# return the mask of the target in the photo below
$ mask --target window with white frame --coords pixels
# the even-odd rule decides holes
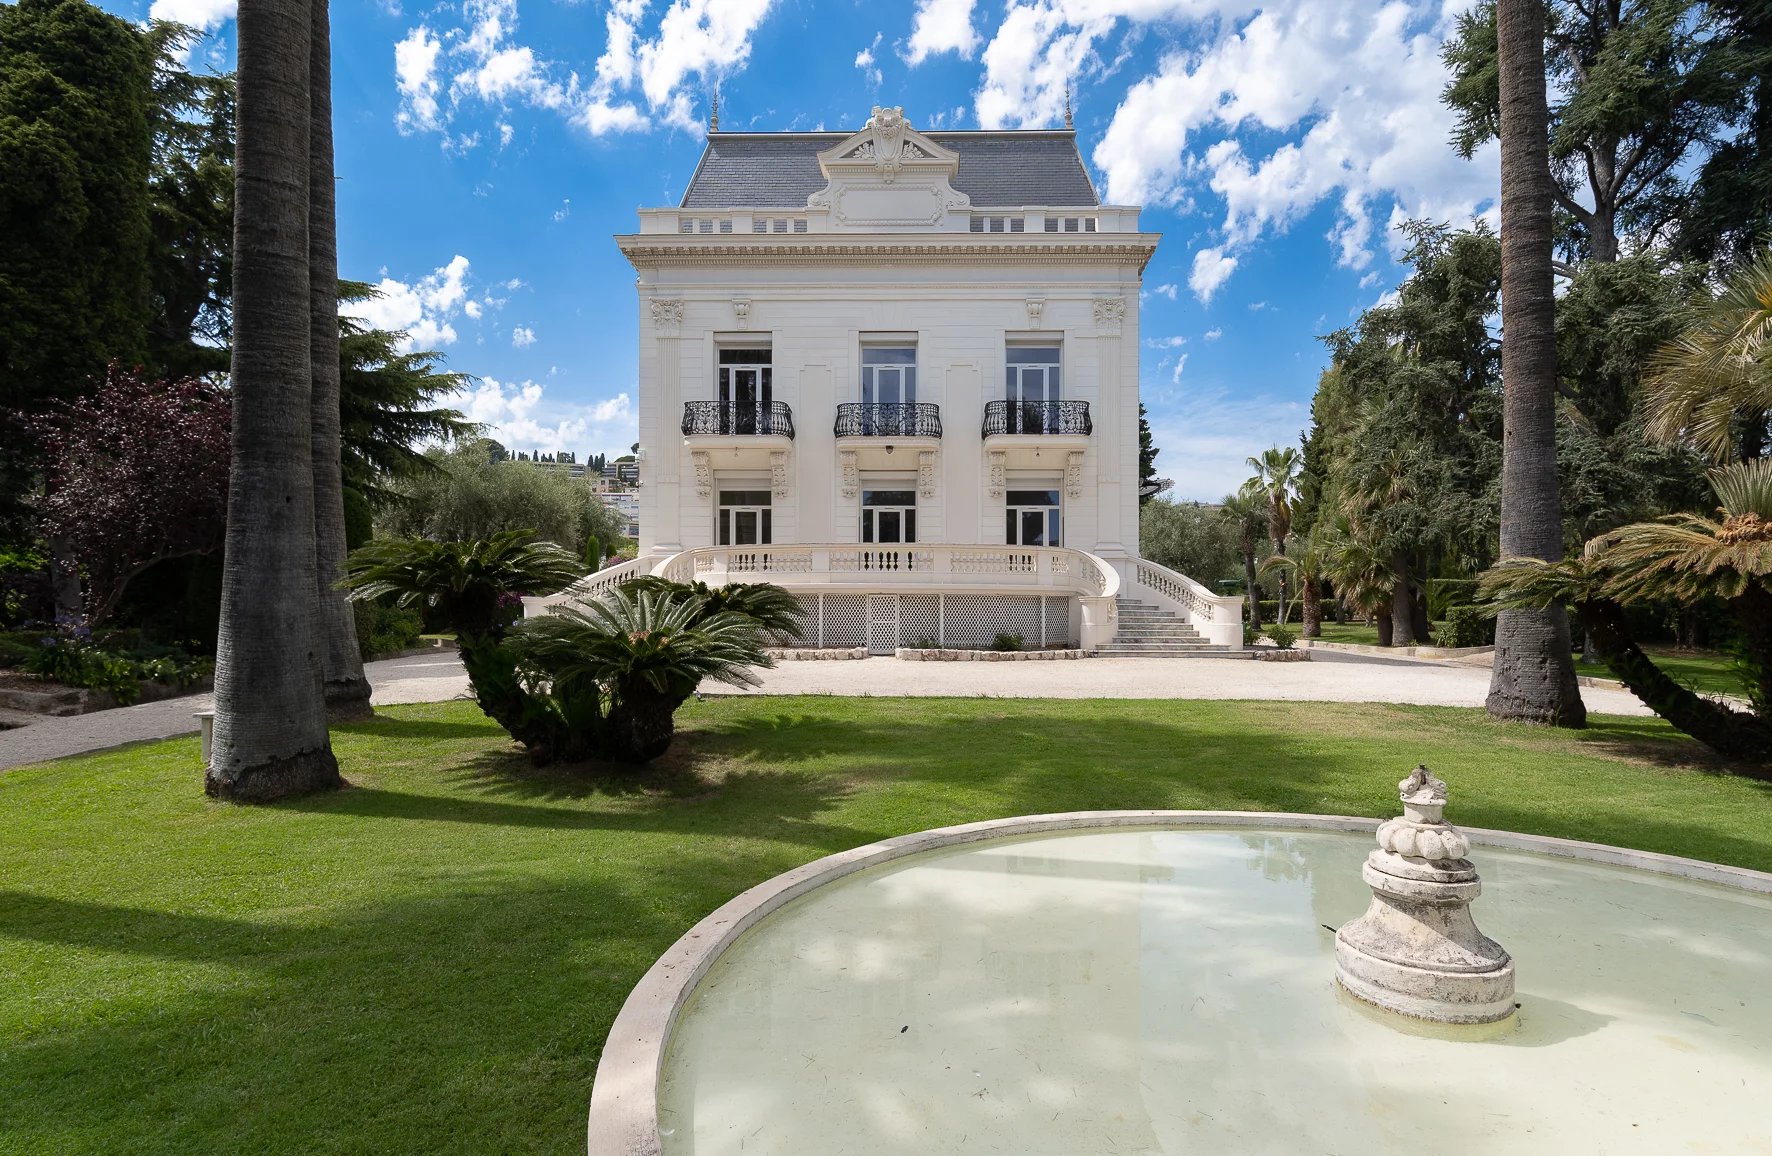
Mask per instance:
[[[764,486],[753,489],[722,488],[718,492],[717,526],[718,544],[722,546],[767,545],[772,542],[772,491]]]
[[[1013,489],[1006,490],[1006,544],[1025,546],[1061,546],[1061,490],[1056,484],[1050,487]]]
[[[916,492],[914,488],[863,488],[861,500],[860,540],[864,543],[912,543],[916,541]]]
[[[768,429],[772,399],[772,353],[770,347],[723,347],[718,350],[717,395],[719,406],[719,434],[754,434]]]
[[[861,400],[865,405],[915,403],[917,388],[917,351],[915,345],[889,344],[863,346],[862,353]]]

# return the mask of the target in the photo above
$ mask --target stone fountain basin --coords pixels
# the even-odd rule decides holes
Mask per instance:
[[[1485,885],[1476,918],[1513,953],[1519,976],[1519,1016],[1489,1027],[1431,1026],[1371,1009],[1336,988],[1332,928],[1361,914],[1371,896],[1359,873],[1376,821],[1323,816],[1212,812],[1108,812],[1021,818],[920,833],[831,856],[751,889],[697,925],[640,982],[613,1026],[596,1077],[589,1126],[590,1156],[988,1152],[1037,1153],[1385,1153],[1664,1152],[1772,1153],[1772,995],[1772,875],[1589,844],[1467,828]]]

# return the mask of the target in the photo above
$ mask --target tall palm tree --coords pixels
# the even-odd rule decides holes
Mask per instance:
[[[1772,253],[1771,249],[1731,276],[1716,299],[1703,308],[1680,336],[1657,352],[1644,379],[1649,414],[1648,433],[1666,442],[1687,438],[1716,462],[1736,456],[1746,461],[1766,451],[1768,413],[1772,411]]]
[[[205,790],[224,799],[263,800],[338,786],[342,781],[328,739],[323,693],[312,461],[308,201],[311,16],[307,0],[248,0],[238,16],[238,123],[233,281],[232,454],[216,674],[214,742]]]
[[[330,69],[329,0],[311,0],[308,220],[310,325],[312,388],[310,401],[318,604],[322,627],[323,694],[329,718],[342,720],[372,716],[369,684],[364,673],[351,604],[337,585],[342,576],[347,552],[341,462],[340,374],[336,224]]]
[[[1288,446],[1284,448],[1270,447],[1258,457],[1247,457],[1246,462],[1255,472],[1249,484],[1266,498],[1269,508],[1267,522],[1268,532],[1278,557],[1286,554],[1286,541],[1290,534],[1298,480],[1304,462],[1298,448]],[[1286,570],[1279,570],[1278,610],[1279,621],[1284,624],[1288,618]]]
[[[1265,560],[1260,567],[1261,573],[1291,574],[1297,576],[1302,607],[1302,636],[1306,638],[1321,638],[1322,594],[1324,582],[1328,579],[1337,544],[1335,533],[1320,523],[1304,539],[1292,555],[1276,554]]]
[[[1549,128],[1544,61],[1545,0],[1497,0],[1501,174],[1503,442],[1500,555],[1556,561],[1563,553],[1555,432],[1556,359],[1552,270],[1552,208],[1555,192],[1549,165]],[[1585,726],[1586,711],[1576,683],[1566,614],[1559,605],[1508,610],[1498,615],[1492,680],[1486,706],[1493,716],[1572,727]]]
[[[1575,606],[1591,627],[1597,649],[1616,675],[1648,706],[1677,727],[1724,754],[1764,763],[1772,762],[1772,458],[1733,464],[1709,475],[1719,502],[1718,519],[1692,514],[1673,515],[1658,522],[1629,525],[1590,541],[1580,558],[1555,561],[1511,558],[1484,575],[1480,587],[1493,605],[1539,607],[1560,602]],[[1679,685],[1642,652],[1632,638],[1624,607],[1635,602],[1670,600],[1685,605],[1714,597],[1732,613],[1746,643],[1747,693],[1752,709],[1745,712]]]
[[[1390,612],[1396,576],[1385,556],[1370,543],[1355,521],[1344,517],[1338,519],[1326,542],[1326,573],[1341,601],[1356,613],[1375,621],[1381,646],[1390,646],[1394,640],[1394,620]]]
[[[1232,522],[1237,534],[1239,554],[1243,562],[1251,629],[1261,631],[1260,600],[1261,592],[1257,582],[1257,570],[1255,560],[1256,542],[1265,531],[1270,508],[1265,498],[1249,482],[1235,493],[1226,496],[1221,507],[1221,514]]]

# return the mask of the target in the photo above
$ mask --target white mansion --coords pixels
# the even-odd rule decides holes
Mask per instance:
[[[1027,646],[1156,651],[1241,644],[1240,598],[1218,598],[1192,580],[1138,559],[1138,324],[1141,275],[1160,238],[1138,231],[1138,209],[1100,205],[1071,131],[915,132],[897,109],[878,109],[857,133],[713,133],[679,207],[641,210],[639,231],[615,238],[639,275],[640,558],[596,574],[564,597],[584,597],[641,572],[703,582],[772,581],[797,593],[805,606],[806,644],[830,647],[988,646],[998,633],[1020,634]]]

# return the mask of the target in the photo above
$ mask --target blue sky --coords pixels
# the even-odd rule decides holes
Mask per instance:
[[[334,0],[334,65],[341,271],[384,288],[371,319],[402,328],[480,381],[456,403],[514,449],[622,451],[634,440],[637,305],[632,272],[609,238],[635,227],[637,207],[676,203],[702,149],[709,90],[719,85],[723,129],[859,128],[873,104],[902,105],[916,128],[1041,127],[1062,122],[1065,83],[1071,84],[1080,146],[1104,200],[1145,205],[1144,227],[1165,237],[1146,274],[1141,381],[1166,475],[1180,497],[1213,501],[1245,477],[1244,456],[1298,437],[1325,354],[1316,336],[1344,324],[1396,284],[1394,221],[1417,215],[1460,223],[1492,213],[1497,160],[1490,150],[1465,163],[1446,144],[1452,121],[1437,99],[1445,78],[1437,52],[1463,2],[1418,4],[1372,0],[907,0],[901,4],[821,0],[571,0]],[[210,30],[196,62],[230,63],[233,0],[151,0],[151,13]],[[106,0],[110,9],[139,20],[150,13],[150,0]]]

